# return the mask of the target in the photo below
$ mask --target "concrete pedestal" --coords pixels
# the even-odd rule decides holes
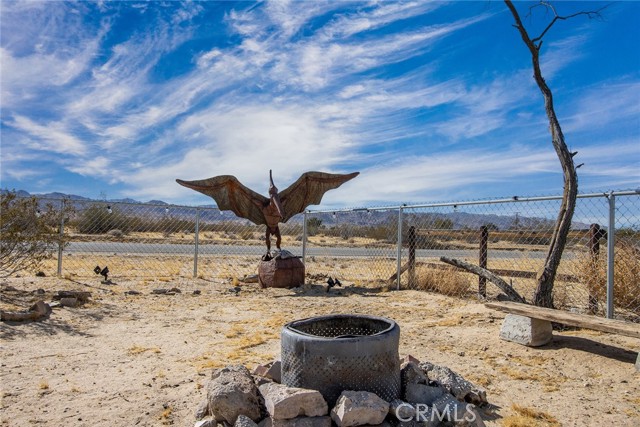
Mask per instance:
[[[259,265],[258,272],[259,281],[262,288],[272,287],[277,288],[291,288],[303,285],[305,280],[305,269],[304,265],[300,259],[295,257],[285,259],[279,258],[274,258],[268,261],[261,261]]]
[[[545,345],[552,340],[552,326],[550,321],[535,319],[523,316],[512,314],[507,314],[502,325],[500,333],[500,338],[504,340],[515,342],[524,345],[534,347]]]

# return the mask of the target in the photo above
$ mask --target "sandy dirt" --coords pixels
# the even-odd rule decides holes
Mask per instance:
[[[152,426],[165,425],[194,426],[194,411],[205,395],[204,386],[213,369],[238,362],[252,369],[259,363],[270,361],[279,355],[279,329],[287,321],[329,313],[363,313],[391,317],[401,326],[400,356],[410,354],[421,360],[445,365],[485,388],[491,405],[482,411],[487,426],[640,426],[640,373],[635,373],[634,364],[640,341],[630,338],[586,330],[557,331],[552,344],[536,349],[501,341],[498,336],[503,314],[486,308],[481,303],[417,291],[390,291],[346,285],[327,294],[323,285],[308,285],[298,290],[260,289],[257,284],[240,284],[242,290],[236,295],[230,282],[182,279],[170,281],[123,281],[113,285],[100,284],[97,279],[75,280],[30,277],[5,280],[0,284],[2,309],[24,309],[39,298],[49,302],[57,290],[79,290],[92,292],[91,302],[78,308],[56,308],[47,320],[28,323],[0,322],[1,392],[1,426],[47,425],[52,426]],[[152,289],[178,287],[182,292],[175,295],[151,295]],[[142,295],[125,295],[128,290],[138,290]]]

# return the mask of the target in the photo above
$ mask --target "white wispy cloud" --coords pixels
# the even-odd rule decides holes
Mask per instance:
[[[49,122],[45,124],[39,124],[24,116],[15,116],[8,124],[14,128],[22,131],[33,137],[29,141],[24,141],[34,149],[63,154],[81,155],[86,152],[86,148],[85,144],[60,122]]]
[[[2,11],[16,17],[11,35],[5,38],[6,14],[3,19],[2,60],[3,136],[15,136],[15,143],[3,146],[3,176],[30,181],[42,177],[27,161],[45,160],[74,174],[124,186],[127,196],[145,199],[188,200],[202,202],[202,197],[177,185],[174,178],[195,179],[221,174],[234,174],[249,187],[266,189],[266,172],[272,168],[278,185],[283,187],[307,170],[350,172],[357,167],[363,173],[344,191],[329,193],[326,203],[360,205],[376,198],[379,202],[420,201],[479,183],[497,185],[539,173],[557,175],[559,168],[547,135],[543,107],[527,64],[507,75],[496,69],[474,77],[450,71],[451,59],[430,54],[450,38],[496,15],[485,11],[470,17],[438,22],[428,17],[448,4],[437,2],[374,2],[357,4],[315,1],[307,3],[280,1],[253,4],[239,3],[221,20],[235,43],[202,44],[181,56],[187,64],[178,74],[165,78],[156,75],[167,55],[175,52],[199,30],[193,24],[207,7],[207,3],[170,4],[172,13],[157,13],[154,3],[51,4],[51,11],[33,5],[2,2]],[[594,86],[575,98],[576,104],[562,104],[564,132],[579,134],[615,123],[627,129],[637,122],[639,87],[635,78],[630,77]],[[629,167],[617,167],[618,173],[602,173],[603,168],[614,168],[621,158],[633,157],[634,140],[620,140],[621,148],[599,158],[592,149],[594,141],[579,147],[581,160],[588,164],[579,172],[590,183],[600,179],[621,182],[624,175],[637,177]],[[587,55],[580,47],[589,37],[578,32],[545,47],[542,70],[551,78]],[[115,44],[105,46],[119,17],[119,8],[134,9],[147,19]],[[104,16],[88,26],[79,20],[90,7],[100,7]],[[387,26],[401,27],[407,19],[412,24],[403,31],[384,32]],[[489,149],[468,149],[471,144],[491,144]],[[496,144],[496,135],[517,138]],[[380,70],[397,65],[399,72],[387,73]],[[420,65],[405,68],[403,63],[411,59]],[[4,155],[8,145],[15,156]],[[45,115],[30,115],[35,108]],[[461,151],[447,152],[454,145]],[[401,144],[411,139],[409,149]]]

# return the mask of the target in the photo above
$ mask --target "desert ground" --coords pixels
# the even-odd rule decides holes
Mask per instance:
[[[554,331],[554,342],[536,350],[498,339],[503,314],[489,309],[474,298],[459,298],[412,290],[397,291],[349,282],[327,293],[323,280],[293,289],[260,289],[257,284],[241,284],[239,293],[232,290],[237,283],[224,280],[187,279],[163,280],[118,280],[116,284],[103,284],[96,278],[72,278],[38,277],[28,276],[0,281],[0,307],[4,310],[26,309],[37,300],[50,301],[57,290],[91,291],[91,302],[76,308],[55,308],[49,318],[38,322],[0,322],[1,348],[1,426],[47,425],[52,426],[193,426],[195,409],[206,394],[204,386],[214,369],[239,362],[250,368],[278,357],[280,327],[290,320],[331,313],[365,313],[393,318],[401,327],[400,356],[411,354],[422,361],[445,365],[486,389],[490,406],[480,410],[487,426],[640,426],[640,374],[633,368],[640,342],[631,338],[586,330]],[[152,289],[177,287],[181,292],[174,295],[154,295]],[[125,293],[131,290],[139,291],[139,296]]]

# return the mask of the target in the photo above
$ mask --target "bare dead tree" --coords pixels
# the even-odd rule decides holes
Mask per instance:
[[[564,179],[563,197],[543,269],[538,277],[536,290],[533,301],[534,305],[553,308],[553,287],[556,274],[566,243],[575,207],[578,188],[578,180],[572,154],[567,147],[559,121],[555,112],[552,93],[542,74],[539,61],[539,57],[544,38],[552,27],[558,22],[581,16],[585,16],[591,19],[601,17],[601,9],[594,11],[582,11],[565,16],[559,15],[553,5],[547,2],[541,2],[532,7],[543,7],[551,13],[552,18],[548,24],[538,36],[532,38],[523,24],[518,12],[511,0],[504,0],[515,21],[515,27],[519,32],[524,43],[530,51],[535,81],[541,92],[544,99],[545,111],[549,122],[552,144],[561,163]]]

